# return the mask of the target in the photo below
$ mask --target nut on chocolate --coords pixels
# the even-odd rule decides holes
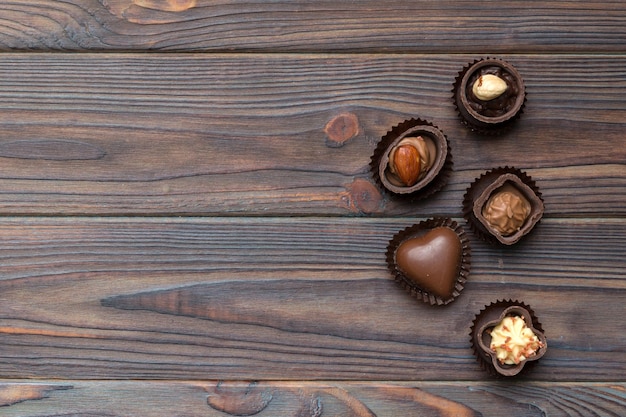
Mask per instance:
[[[381,185],[385,190],[399,197],[403,196],[414,199],[423,199],[438,191],[446,184],[452,170],[452,157],[446,136],[440,129],[431,123],[422,119],[409,119],[395,126],[384,135],[378,143],[370,159],[370,168],[375,181]]]
[[[427,145],[423,137],[419,136],[417,137],[409,137],[404,139],[395,147],[390,151],[389,160],[389,172],[399,178],[403,185],[410,187],[416,183],[432,165],[432,159]]]
[[[491,74],[485,74],[480,76],[473,84],[472,89],[473,94],[479,99],[485,101],[489,101],[498,98],[506,91],[508,87],[506,82],[498,76]]]

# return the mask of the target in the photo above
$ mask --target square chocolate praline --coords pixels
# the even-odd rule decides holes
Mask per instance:
[[[466,219],[474,231],[485,240],[497,242],[506,245],[513,245],[530,232],[543,216],[544,206],[541,196],[533,180],[524,173],[514,168],[507,167],[491,170],[475,181],[468,189],[464,201],[464,212]],[[504,189],[511,189],[518,193],[530,204],[530,212],[519,229],[511,234],[505,235],[492,226],[483,214],[483,209],[492,196]]]

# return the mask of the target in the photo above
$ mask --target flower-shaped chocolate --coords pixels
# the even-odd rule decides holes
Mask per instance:
[[[510,305],[502,310],[496,318],[478,324],[478,327],[474,329],[476,346],[480,354],[489,359],[490,363],[498,374],[505,376],[514,376],[521,372],[527,363],[538,360],[547,352],[547,342],[542,330],[535,328],[531,314],[523,305]]]

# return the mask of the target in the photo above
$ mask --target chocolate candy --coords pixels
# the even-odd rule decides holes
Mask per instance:
[[[395,256],[398,269],[417,286],[443,299],[451,298],[458,277],[462,251],[461,242],[458,236],[452,229],[445,227],[438,227],[431,230],[422,236],[405,240],[398,246]]]
[[[531,211],[531,206],[529,202],[520,190],[512,184],[506,183],[490,195],[488,200],[482,207],[481,212],[482,218],[490,225],[488,226],[503,236],[509,236],[516,232],[518,232],[525,223]]]
[[[509,300],[501,300],[487,306],[476,315],[470,330],[470,337],[473,350],[482,368],[491,374],[498,376],[511,377],[527,371],[547,352],[547,341],[542,327],[533,310],[522,302]],[[511,364],[505,363],[498,359],[497,349],[492,349],[492,330],[501,323],[505,317],[520,317],[535,336],[538,342],[533,352],[523,359]]]
[[[540,220],[544,211],[544,204],[540,193],[534,181],[525,173],[513,167],[504,167],[488,171],[475,180],[466,191],[463,202],[463,214],[470,227],[476,235],[486,241],[508,245],[513,245],[530,232]]]
[[[462,122],[473,131],[487,135],[501,134],[511,128],[513,122],[521,115],[526,99],[524,82],[520,74],[511,64],[499,59],[489,59],[478,60],[464,67],[458,74],[453,87],[453,100]]]
[[[441,305],[450,303],[459,295],[469,274],[470,258],[470,251],[469,240],[460,226],[451,219],[435,218],[420,223],[407,228],[395,235],[388,246],[387,257],[388,265],[398,282],[413,295],[427,303]]]
[[[424,198],[439,190],[446,184],[452,168],[452,157],[447,139],[443,132],[431,123],[420,119],[411,119],[401,123],[390,130],[381,140],[377,146],[371,158],[370,169],[375,180],[387,191],[396,195],[401,195],[419,198]]]

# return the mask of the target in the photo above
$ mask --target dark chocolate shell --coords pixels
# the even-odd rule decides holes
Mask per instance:
[[[491,243],[507,245],[512,245],[516,243],[531,231],[539,222],[545,210],[541,193],[533,179],[524,172],[513,167],[498,167],[486,172],[476,179],[467,189],[463,199],[463,215],[473,233],[483,240]],[[518,230],[510,234],[503,234],[493,227],[482,213],[482,209],[491,196],[504,187],[509,187],[525,198],[530,206],[530,212]]]
[[[514,66],[507,62],[497,58],[485,58],[467,64],[458,74],[453,85],[453,102],[462,123],[471,130],[482,135],[498,135],[504,133],[510,129],[523,112],[526,101],[526,91],[523,78]],[[508,91],[496,99],[488,101],[483,101],[474,96],[471,87],[479,76],[488,73],[496,74],[501,78],[505,80],[508,86]]]
[[[421,119],[409,119],[394,127],[382,138],[375,150],[371,159],[370,167],[374,180],[390,193],[420,199],[428,197],[445,186],[452,170],[452,157],[450,147],[446,136],[439,128],[431,123]],[[403,139],[420,136],[429,141],[430,151],[436,153],[432,165],[424,175],[413,186],[406,186],[395,181],[389,170],[389,156],[392,149],[400,143]]]
[[[473,351],[481,367],[493,376],[504,377],[510,377],[526,373],[547,352],[547,342],[544,331],[533,310],[527,305],[519,301],[505,300],[499,300],[487,306],[476,315],[470,329],[470,340]],[[541,347],[537,350],[536,354],[517,364],[502,364],[497,360],[495,352],[490,349],[491,341],[490,331],[506,317],[516,315],[523,317],[526,324],[533,332],[541,343]]]

